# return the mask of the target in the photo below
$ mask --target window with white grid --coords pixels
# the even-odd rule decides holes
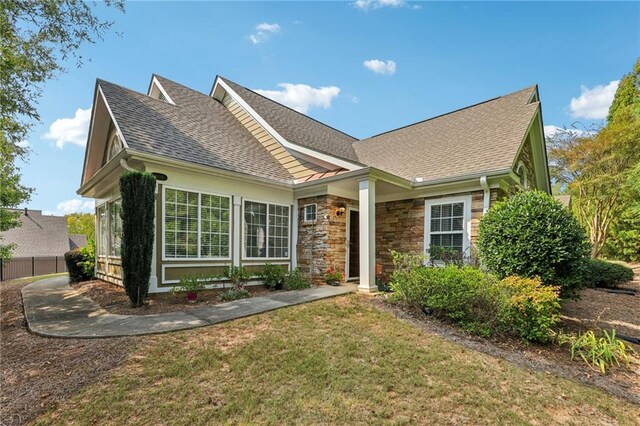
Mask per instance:
[[[108,214],[107,205],[106,203],[98,207],[98,212],[97,216],[98,224],[98,242],[97,247],[98,255],[103,255],[105,256],[109,254],[108,243]]]
[[[303,221],[308,223],[315,222],[317,218],[317,205],[315,204],[308,204],[303,207]]]
[[[109,254],[112,256],[120,256],[121,252],[122,224],[122,220],[120,215],[122,206],[120,199],[109,204],[109,225],[110,247]]]
[[[289,235],[289,206],[273,205],[269,205],[269,216],[268,220],[269,224],[268,247],[268,258],[281,258],[288,257]]]
[[[200,245],[200,256],[203,258],[229,257],[230,245],[229,239],[230,227],[230,202],[229,198],[215,195],[201,194],[200,205],[201,223]]]
[[[466,245],[465,236],[465,201],[455,201],[457,202],[434,203],[428,204],[427,239],[428,244],[427,249],[430,247],[440,247],[448,249],[452,249],[460,253],[464,251]]]
[[[203,193],[166,188],[164,204],[164,254],[165,258],[228,258],[230,253],[231,205],[229,197]]]
[[[290,214],[289,207],[285,206],[249,201],[244,201],[244,254],[246,258],[287,258],[289,255],[289,220]]]

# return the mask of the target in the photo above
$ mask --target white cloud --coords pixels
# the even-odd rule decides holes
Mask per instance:
[[[340,88],[333,86],[315,88],[305,84],[281,83],[277,85],[283,90],[264,90],[258,89],[254,91],[275,101],[283,104],[301,113],[306,113],[310,107],[320,107],[326,109],[330,107],[332,101],[340,94]]]
[[[54,140],[56,147],[63,148],[65,144],[69,143],[84,147],[86,145],[90,119],[91,115],[91,108],[83,109],[77,109],[73,118],[63,118],[55,120],[50,126],[48,132],[44,135],[44,139]]]
[[[95,200],[83,199],[75,198],[58,203],[55,211],[46,211],[42,214],[49,214],[64,215],[74,213],[93,213],[95,206]]]
[[[376,59],[372,59],[364,61],[363,65],[368,69],[372,71],[377,74],[384,74],[391,75],[396,72],[396,65],[395,61],[391,60],[383,61]]]
[[[596,119],[602,119],[606,118],[610,106],[612,102],[620,80],[615,80],[606,85],[598,85],[592,88],[581,86],[581,95],[576,98],[572,98],[569,107],[570,114],[573,118]]]
[[[255,28],[256,32],[249,36],[250,41],[254,44],[257,44],[265,42],[270,38],[271,34],[278,33],[281,31],[280,25],[276,23],[271,24],[267,23],[259,23]]]
[[[367,11],[371,9],[378,9],[387,7],[392,8],[402,8],[407,7],[413,9],[420,9],[421,5],[415,4],[410,5],[404,0],[356,0],[352,5],[357,9]]]

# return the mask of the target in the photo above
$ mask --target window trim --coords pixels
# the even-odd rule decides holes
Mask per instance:
[[[470,225],[472,213],[471,209],[472,195],[468,194],[469,195],[454,196],[431,199],[426,199],[425,202],[424,229],[424,243],[423,252],[428,260],[429,253],[428,250],[430,245],[431,235],[431,206],[463,202],[463,228],[462,232],[463,236],[462,247],[463,253],[467,253],[471,246],[471,227]]]
[[[98,245],[96,245],[96,258],[109,259],[121,259],[121,256],[111,255],[111,246],[112,242],[111,233],[111,214],[110,205],[117,201],[121,201],[122,199],[120,194],[111,197],[100,204],[95,205],[96,226],[98,233],[98,240],[99,238],[99,221],[98,223],[99,216],[97,213],[99,208],[104,206],[106,209],[107,235],[107,254],[99,254]]]
[[[273,260],[280,261],[287,260],[292,258],[291,248],[292,244],[291,238],[292,218],[292,207],[291,205],[248,198],[242,198],[241,223],[241,241],[238,243],[241,244],[241,260],[257,261],[255,260],[269,261]],[[267,219],[265,241],[265,248],[267,256],[265,257],[252,257],[246,256],[245,235],[245,202],[251,202],[265,204],[267,207]],[[269,205],[273,205],[287,207],[288,211],[287,235],[288,247],[287,245],[289,256],[284,257],[268,257],[269,249]]]
[[[177,261],[199,261],[203,260],[214,261],[228,261],[232,260],[233,246],[234,242],[232,238],[234,225],[233,220],[233,203],[232,196],[225,194],[214,193],[195,189],[167,185],[163,185],[161,205],[162,203],[162,225],[161,229],[162,233],[161,237],[162,241],[161,245],[162,255],[161,259],[168,262]],[[194,192],[198,194],[198,220],[197,243],[197,257],[166,257],[166,242],[165,238],[166,222],[166,189],[189,192]],[[217,196],[229,199],[229,253],[227,257],[201,257],[201,194]]]
[[[317,222],[317,218],[318,210],[317,203],[308,203],[310,204],[305,204],[302,209],[303,209],[302,213],[303,221],[304,224],[310,224],[315,223]],[[312,220],[307,220],[307,207],[311,207],[309,206],[314,206],[315,208],[314,214],[315,218]]]
[[[520,185],[525,189],[529,189],[528,173],[528,169],[522,160],[520,160],[517,165],[515,171],[516,169],[516,174],[520,179]],[[519,172],[522,168],[522,175],[519,174]]]

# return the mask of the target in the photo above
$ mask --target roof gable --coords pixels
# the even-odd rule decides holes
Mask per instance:
[[[420,179],[425,182],[432,180],[492,172],[508,171],[511,167],[530,126],[539,108],[539,102],[535,101],[533,96],[537,91],[535,85],[522,90],[439,116],[355,142],[353,146],[361,162],[410,180]]]
[[[351,144],[358,139],[351,136],[281,104],[223,77],[218,77],[243,99],[246,103],[284,138],[291,143],[342,159],[354,162],[359,161]]]

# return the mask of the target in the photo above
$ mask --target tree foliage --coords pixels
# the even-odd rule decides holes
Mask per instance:
[[[75,213],[66,215],[68,232],[71,234],[81,234],[86,235],[88,241],[95,239],[95,215],[91,213]]]
[[[33,190],[20,184],[21,174],[15,162],[19,159],[27,161],[28,150],[24,143],[33,124],[40,119],[36,104],[42,93],[42,85],[65,70],[63,64],[67,59],[75,59],[76,65],[81,67],[84,58],[77,52],[82,45],[100,40],[113,23],[96,17],[90,3],[78,0],[0,0],[0,189],[0,231],[17,226],[17,216],[7,210],[28,201]],[[104,0],[105,5],[124,10],[124,0]],[[10,255],[10,247],[0,245],[0,255],[6,256]]]
[[[573,198],[573,207],[581,223],[588,231],[592,248],[592,258],[600,256],[604,248],[611,233],[614,228],[620,237],[617,242],[622,245],[629,233],[634,234],[637,229],[630,229],[623,225],[633,226],[635,215],[629,209],[638,193],[634,188],[631,178],[634,169],[640,161],[640,61],[635,64],[633,72],[623,78],[619,86],[609,113],[609,122],[599,132],[561,132],[549,140],[551,167],[555,179]]]
[[[155,196],[156,179],[151,173],[127,172],[120,177],[120,191],[122,199],[122,235],[121,256],[123,283],[128,296],[135,307],[141,306],[148,294],[154,238]]]

